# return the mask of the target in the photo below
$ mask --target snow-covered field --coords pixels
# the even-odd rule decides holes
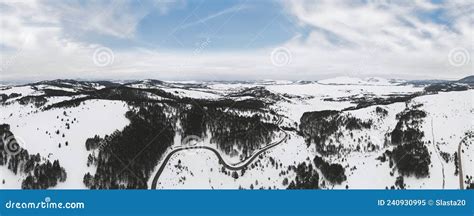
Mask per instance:
[[[346,82],[343,82],[336,85],[329,85],[316,83],[306,84],[277,85],[267,86],[268,90],[278,93],[283,94],[297,95],[303,97],[303,99],[293,99],[291,103],[284,102],[278,103],[276,109],[280,109],[287,116],[294,121],[298,121],[304,112],[324,110],[339,110],[356,105],[349,101],[330,101],[324,99],[331,99],[347,97],[363,97],[367,95],[383,97],[394,94],[408,94],[423,90],[421,87],[414,87],[410,85],[342,85]]]
[[[269,150],[265,157],[257,162],[258,166],[253,169],[246,170],[242,177],[239,171],[239,178],[235,179],[229,174],[221,173],[222,166],[217,163],[217,159],[213,153],[205,150],[192,150],[194,156],[190,156],[185,152],[174,155],[160,179],[160,188],[250,188],[270,188],[286,188],[281,182],[285,177],[292,178],[291,173],[286,175],[280,175],[281,171],[288,170],[288,166],[297,164],[305,161],[310,162],[316,153],[312,147],[307,148],[302,138],[293,134],[293,138],[286,143]],[[441,93],[434,95],[422,96],[414,99],[411,104],[423,104],[423,108],[428,114],[421,127],[425,135],[424,141],[433,140],[433,133],[435,143],[428,146],[431,157],[430,177],[420,179],[413,177],[405,178],[406,188],[442,189],[440,188],[453,189],[459,188],[459,177],[454,175],[454,155],[460,142],[464,137],[464,132],[473,131],[473,102],[474,90],[466,91]],[[354,133],[354,137],[362,137],[379,148],[375,150],[364,149],[345,154],[343,158],[331,158],[331,162],[337,162],[346,167],[347,181],[339,185],[326,184],[327,188],[347,188],[357,189],[378,188],[383,189],[394,185],[397,175],[390,175],[391,169],[387,161],[383,163],[376,159],[387,149],[391,150],[393,146],[384,146],[385,134],[394,128],[397,122],[395,115],[405,109],[405,103],[396,103],[380,106],[388,111],[388,115],[381,120],[375,113],[375,106],[346,112],[362,120],[376,119],[375,128]],[[311,99],[295,99],[292,103],[282,102],[275,105],[280,112],[289,117],[290,121],[298,121],[303,112],[331,109],[338,110],[353,106],[350,102],[337,102],[321,100],[326,97],[342,97],[360,94],[374,94],[382,96],[392,94],[402,94],[413,93],[422,89],[410,86],[360,85],[322,85],[317,83],[304,85],[278,85],[266,86],[269,90],[280,93],[297,94]],[[466,152],[463,156],[463,169],[472,174],[472,156]],[[347,133],[344,139],[338,141],[348,149],[355,149],[357,144]],[[283,165],[277,169],[268,165],[270,156]],[[439,151],[449,153],[452,157],[448,163],[441,159]],[[433,132],[430,128],[433,121]],[[260,185],[255,185],[256,180]]]
[[[200,87],[198,82],[176,82],[160,85],[148,81],[127,85],[134,88],[159,89],[181,98],[190,98],[214,100],[230,98],[236,101],[253,98],[253,96],[228,96],[246,89],[256,87],[262,87],[283,99],[270,104],[267,109],[276,112],[268,116],[281,116],[280,127],[293,128],[294,130],[287,130],[288,139],[263,153],[245,169],[235,171],[224,169],[217,156],[212,151],[204,149],[185,150],[172,155],[158,181],[157,188],[164,189],[186,188],[191,189],[257,189],[261,188],[284,189],[288,187],[285,179],[291,182],[295,177],[295,172],[290,168],[303,162],[312,163],[317,153],[314,145],[307,145],[303,137],[295,131],[299,129],[300,119],[305,112],[328,110],[343,110],[357,105],[353,98],[387,98],[394,95],[408,95],[418,92],[423,92],[423,88],[379,78],[362,79],[346,77],[340,77],[316,82],[301,83],[288,81],[245,83],[209,83]],[[43,157],[51,161],[58,159],[67,172],[67,180],[58,184],[55,188],[85,189],[83,181],[84,174],[88,172],[94,175],[95,167],[87,167],[88,152],[85,147],[86,140],[97,135],[102,137],[117,130],[121,130],[131,122],[124,115],[129,109],[127,103],[119,100],[91,99],[83,101],[80,105],[67,108],[42,109],[50,105],[63,101],[87,97],[80,94],[72,96],[48,96],[45,103],[38,108],[31,104],[21,105],[16,99],[26,96],[38,96],[44,94],[45,89],[74,92],[72,88],[59,87],[42,84],[34,87],[28,86],[0,87],[0,94],[18,93],[22,96],[7,99],[0,107],[0,123],[9,124],[14,135],[31,154],[39,153]],[[407,189],[458,189],[460,185],[459,175],[455,175],[456,170],[454,154],[460,152],[464,180],[474,174],[472,149],[474,126],[474,90],[443,92],[436,94],[420,96],[411,100],[408,105],[421,104],[421,109],[427,113],[420,128],[423,132],[430,156],[429,176],[424,178],[405,177],[404,182]],[[369,129],[350,131],[342,129],[337,142],[343,149],[340,154],[324,157],[328,162],[341,164],[345,169],[347,180],[335,185],[329,183],[318,169],[321,188],[345,189],[389,188],[394,184],[398,174],[388,163],[377,159],[387,150],[392,150],[394,146],[386,144],[386,134],[395,128],[397,122],[396,115],[404,110],[408,104],[402,102],[385,105],[378,105],[342,112],[346,114],[364,120],[372,120],[374,126]],[[21,183],[25,176],[13,174],[6,166],[0,166],[0,181],[5,180],[0,188],[21,188]],[[165,152],[155,169],[155,173],[165,156],[174,149],[179,148],[183,138],[180,133],[176,133],[173,145]],[[230,164],[238,163],[240,158],[221,152],[222,158]],[[381,117],[375,112],[376,106],[387,110],[387,116]],[[211,144],[209,135],[201,144],[217,149],[216,144]],[[253,116],[253,111],[238,111],[239,116]],[[146,91],[147,98],[159,100],[163,98]],[[150,187],[154,175],[146,182]],[[270,98],[258,98],[264,101],[272,102]],[[280,135],[273,139],[277,141],[284,138]],[[96,85],[98,90],[106,87]],[[368,147],[367,143],[373,144],[374,148]],[[170,119],[174,114],[166,113]],[[360,146],[359,138],[365,145]],[[228,112],[238,112],[229,108]]]
[[[117,101],[97,100],[90,100],[84,102],[81,106],[65,109],[53,109],[45,111],[35,112],[36,108],[21,105],[17,103],[1,107],[0,120],[3,123],[9,124],[16,138],[22,141],[22,147],[27,149],[30,154],[35,154],[39,153],[42,157],[46,157],[52,161],[58,159],[67,172],[67,181],[57,184],[57,188],[81,189],[85,187],[82,180],[85,173],[94,171],[86,165],[88,153],[85,147],[85,140],[96,135],[103,136],[111,133],[116,130],[120,130],[129,123],[124,115],[128,108],[124,102]],[[0,188],[21,188],[21,176],[14,176],[11,171],[2,167],[0,177],[9,176],[11,177],[5,177],[8,184],[0,184]],[[70,128],[66,130],[66,123],[69,123]]]

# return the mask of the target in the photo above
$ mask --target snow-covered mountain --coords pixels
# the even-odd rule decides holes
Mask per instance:
[[[214,82],[193,82],[149,80],[122,82],[100,81],[53,80],[28,84],[0,86],[0,188],[154,188],[243,188],[247,189],[350,188],[449,188],[472,187],[473,165],[472,144],[474,140],[473,107],[474,92],[469,77],[459,81],[419,82],[405,82],[374,78],[339,77],[315,82],[302,81]]]
[[[396,82],[393,80],[388,80],[383,78],[377,77],[359,78],[343,76],[344,77],[337,77],[328,79],[320,80],[317,82],[321,84],[340,85],[392,85]]]

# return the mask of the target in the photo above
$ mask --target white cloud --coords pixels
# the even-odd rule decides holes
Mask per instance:
[[[200,19],[192,22],[186,23],[180,26],[179,29],[183,29],[191,27],[196,25],[205,23],[213,19],[215,19],[221,16],[228,14],[236,13],[249,7],[245,6],[246,5],[236,5],[238,6],[231,7],[223,10]]]
[[[102,0],[100,1],[72,1],[58,2],[48,5],[48,10],[57,12],[60,20],[66,30],[70,31],[74,34],[94,33],[112,36],[120,38],[133,38],[137,25],[151,10],[155,9],[163,13],[167,13],[172,4],[179,1],[163,1],[159,0],[153,1],[112,0]]]
[[[416,75],[422,77],[459,77],[472,74],[472,61],[462,67],[454,67],[449,64],[448,57],[450,50],[459,47],[468,49],[472,57],[473,51],[473,32],[474,24],[471,16],[474,12],[472,3],[449,1],[442,5],[435,5],[428,1],[370,1],[366,4],[353,1],[291,1],[286,4],[293,15],[297,17],[301,24],[313,27],[315,29],[304,42],[296,41],[289,41],[288,45],[306,59],[295,58],[302,68],[311,59],[320,64],[313,64],[320,71],[326,71],[330,70],[335,72],[356,75],[380,74],[385,75]],[[420,14],[433,12],[437,9],[445,10],[448,17],[440,23],[420,18]]]
[[[149,11],[150,5],[143,7],[133,7],[126,1],[116,1],[110,6],[104,1],[96,1],[85,4],[73,3],[45,4],[52,2],[32,1],[27,4],[8,1],[2,1],[0,7],[1,38],[0,45],[8,48],[0,54],[2,65],[1,79],[10,80],[31,79],[78,78],[147,78],[170,79],[316,79],[326,76],[340,75],[367,76],[390,76],[410,78],[457,78],[472,74],[474,55],[473,51],[474,7],[472,1],[447,1],[442,4],[434,4],[425,0],[409,1],[369,0],[365,3],[353,1],[324,1],[297,0],[283,2],[288,11],[283,12],[296,19],[300,25],[312,29],[307,35],[297,35],[287,42],[259,50],[208,52],[206,47],[197,54],[193,51],[185,52],[175,52],[156,50],[148,50],[144,48],[114,49],[114,63],[106,67],[97,67],[92,58],[94,51],[100,44],[80,41],[67,35],[94,33],[119,38],[133,38],[138,23]],[[271,63],[270,55],[275,47],[284,47],[291,51],[291,63],[283,67],[276,67]],[[450,64],[448,57],[451,50],[458,47],[468,49],[471,61],[459,67]],[[161,13],[169,13],[170,8],[181,2],[164,0],[152,5]],[[421,18],[420,13],[429,13],[436,10],[442,10],[441,22]],[[213,46],[212,40],[208,46]]]

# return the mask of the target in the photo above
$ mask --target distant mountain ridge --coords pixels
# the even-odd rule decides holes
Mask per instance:
[[[317,83],[331,85],[393,85],[393,80],[388,80],[384,78],[377,77],[359,78],[354,77],[342,76],[343,77],[338,77],[327,79],[317,81]]]
[[[82,86],[101,85],[107,87],[113,87],[123,85],[128,85],[141,84],[159,86],[167,86],[178,85],[182,86],[191,85],[214,84],[220,83],[225,84],[250,84],[271,85],[278,84],[282,85],[289,84],[305,84],[318,83],[322,84],[345,85],[391,85],[395,83],[400,83],[420,85],[424,85],[428,84],[453,82],[458,83],[474,83],[474,75],[471,75],[458,80],[429,79],[415,80],[399,79],[395,78],[389,79],[378,77],[368,77],[362,78],[345,76],[341,76],[325,79],[314,81],[316,80],[272,80],[268,79],[264,80],[246,80],[248,81],[234,80],[194,81],[196,80],[184,81],[179,81],[151,79],[123,80],[108,80],[104,79],[100,80],[61,79],[45,80],[34,82],[30,82],[22,84],[12,84],[0,82],[0,87],[16,85],[14,86],[35,85],[49,85],[61,87],[67,85],[68,87],[75,86]]]
[[[474,83],[474,75],[470,75],[472,76],[468,76],[462,79],[458,80],[458,82],[462,83],[466,83],[470,84]]]

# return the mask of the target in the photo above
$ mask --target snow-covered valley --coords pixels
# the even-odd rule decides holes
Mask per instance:
[[[20,85],[0,86],[0,127],[1,141],[0,188],[25,188],[112,189],[116,188],[167,189],[318,189],[455,189],[471,187],[473,183],[474,99],[473,82],[417,83],[371,78],[339,77],[315,82],[289,81],[236,82],[167,82],[155,80],[136,81],[127,83],[59,80]]]

